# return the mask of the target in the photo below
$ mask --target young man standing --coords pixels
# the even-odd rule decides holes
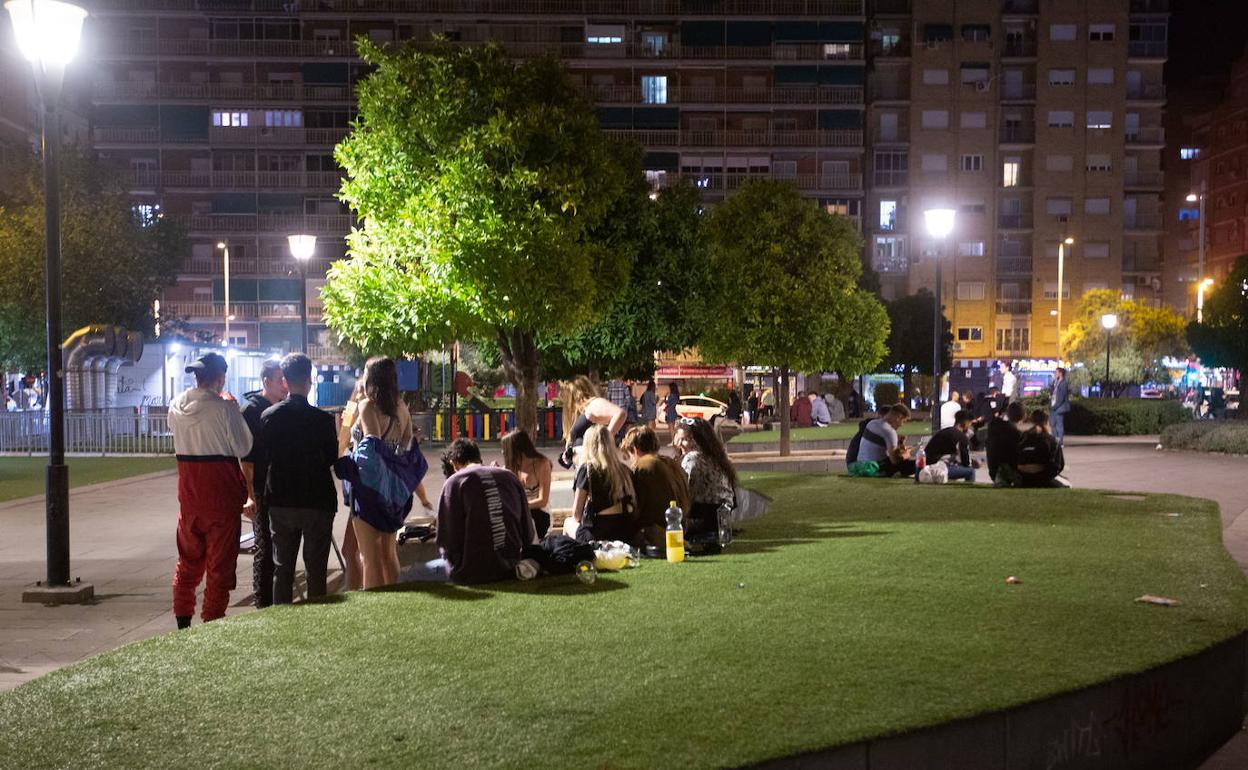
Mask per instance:
[[[272,605],[273,575],[273,552],[267,503],[262,498],[267,476],[267,464],[259,460],[255,440],[260,430],[261,416],[267,409],[286,398],[287,388],[278,360],[268,360],[263,364],[261,372],[262,390],[245,393],[242,413],[253,438],[253,449],[241,463],[242,471],[247,484],[248,496],[255,506],[255,517],[252,522],[254,539],[253,578],[254,604],[258,609]]]
[[[974,482],[976,465],[970,458],[969,437],[968,432],[975,415],[968,410],[960,410],[955,414],[952,425],[936,433],[927,443],[924,448],[926,463],[930,465],[943,459],[947,463],[949,481],[963,480]]]
[[[857,461],[873,461],[879,464],[879,476],[888,477],[897,474],[904,476],[913,476],[916,470],[916,463],[910,456],[910,450],[904,444],[904,440],[899,437],[897,431],[908,419],[910,415],[909,409],[903,404],[895,404],[879,417],[869,422],[863,430],[857,457]]]
[[[196,386],[177,396],[169,407],[168,421],[173,434],[178,470],[178,497],[180,508],[177,530],[178,557],[173,582],[174,611],[179,629],[189,627],[195,611],[196,589],[207,571],[202,614],[205,622],[224,616],[230,592],[236,585],[237,556],[242,514],[254,518],[254,506],[250,504],[239,460],[249,454],[253,438],[234,398],[222,398],[228,366],[223,356],[209,352],[184,369],[196,379]]]
[[[259,454],[268,467],[264,497],[269,513],[274,555],[273,604],[289,604],[292,600],[296,557],[302,540],[304,561],[307,577],[307,598],[326,595],[327,565],[332,539],[332,525],[339,501],[331,469],[337,457],[337,438],[333,416],[307,403],[312,385],[312,362],[305,354],[293,353],[282,358],[281,370],[288,389],[287,399],[263,412],[259,437]]]
[[[1053,436],[1059,445],[1064,444],[1064,415],[1070,411],[1069,388],[1066,376],[1066,369],[1062,367],[1056,367],[1051,400],[1050,420]]]

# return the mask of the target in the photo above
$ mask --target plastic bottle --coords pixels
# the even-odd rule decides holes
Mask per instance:
[[[683,522],[683,512],[675,500],[671,500],[665,514],[667,524],[666,531],[666,558],[671,564],[685,561],[685,552]]]

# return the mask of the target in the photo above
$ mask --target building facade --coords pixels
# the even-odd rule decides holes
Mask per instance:
[[[554,51],[595,99],[604,129],[643,144],[648,177],[656,188],[687,178],[713,202],[755,176],[790,179],[820,206],[856,221],[888,295],[933,286],[935,259],[946,245],[930,243],[921,230],[923,208],[949,204],[960,212],[944,261],[945,297],[961,356],[1037,356],[1056,348],[1056,243],[1066,235],[1076,239],[1065,266],[1070,297],[1099,285],[1151,298],[1160,274],[1160,158],[1166,28],[1165,0],[869,0],[325,0],[289,3],[276,0],[102,0],[93,8],[94,146],[129,173],[137,204],[186,223],[191,242],[178,283],[167,291],[163,308],[222,335],[228,312],[232,345],[278,347],[296,344],[303,288],[308,291],[313,355],[332,358],[316,299],[327,264],[341,255],[351,218],[334,197],[340,178],[331,154],[353,117],[353,84],[364,74],[350,41],[428,40],[434,34],[465,44],[498,39],[519,57]],[[303,287],[285,237],[301,230],[319,235],[318,249]],[[230,307],[225,306],[224,251],[230,249]]]

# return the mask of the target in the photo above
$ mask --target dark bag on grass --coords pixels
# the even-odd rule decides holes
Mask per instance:
[[[594,546],[580,542],[561,533],[544,537],[539,543],[525,546],[520,557],[526,559],[532,559],[538,562],[545,574],[573,574],[576,564],[582,561],[593,561],[595,557]]]
[[[862,420],[859,424],[857,432],[851,439],[848,445],[846,456],[847,466],[856,462],[860,451],[860,447],[867,424],[870,422],[870,418]]]

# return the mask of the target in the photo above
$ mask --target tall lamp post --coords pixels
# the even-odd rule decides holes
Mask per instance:
[[[94,594],[91,585],[70,586],[68,469],[65,463],[65,392],[61,344],[63,337],[62,319],[59,188],[58,158],[61,138],[58,109],[66,66],[76,55],[86,10],[76,5],[52,0],[10,0],[4,5],[11,18],[18,50],[32,64],[42,108],[42,145],[45,205],[46,310],[49,428],[49,462],[46,473],[47,589],[24,592],[23,600],[50,603],[78,602],[87,600]]]
[[[1213,279],[1209,278],[1205,278],[1197,284],[1196,313],[1196,317],[1197,323],[1203,323],[1203,309],[1205,294],[1208,289],[1214,284]]]
[[[1105,378],[1102,387],[1102,398],[1108,398],[1108,387],[1110,380],[1110,346],[1112,335],[1112,330],[1118,325],[1118,318],[1116,314],[1110,313],[1106,313],[1101,316],[1101,325],[1106,331],[1106,359]]]
[[[228,348],[230,344],[230,321],[232,320],[230,300],[230,254],[227,242],[223,241],[217,244],[217,248],[222,250],[223,254],[223,265],[224,319],[224,337],[223,344]]]
[[[301,352],[308,354],[308,325],[306,275],[306,266],[315,251],[316,236],[307,234],[293,234],[288,236],[288,242],[291,253],[298,263],[300,268],[301,304]]]
[[[933,435],[940,430],[941,364],[941,355],[943,344],[942,271],[942,255],[938,254],[936,258],[933,322],[933,379],[931,409],[931,420]],[[942,242],[942,250],[946,250],[947,240],[953,229],[956,213],[954,209],[925,209],[924,214],[926,229],[931,237]]]
[[[1062,345],[1061,341],[1062,321],[1062,309],[1064,290],[1064,262],[1066,246],[1073,245],[1074,241],[1073,237],[1066,237],[1058,244],[1057,291],[1056,323],[1057,337],[1057,357],[1059,366],[1062,359]]]
[[[1199,229],[1198,242],[1198,262],[1197,281],[1199,286],[1205,279],[1206,241],[1206,234],[1205,212],[1207,193],[1207,182],[1202,179],[1199,193],[1189,193],[1184,200],[1190,203],[1198,203],[1198,225]]]

